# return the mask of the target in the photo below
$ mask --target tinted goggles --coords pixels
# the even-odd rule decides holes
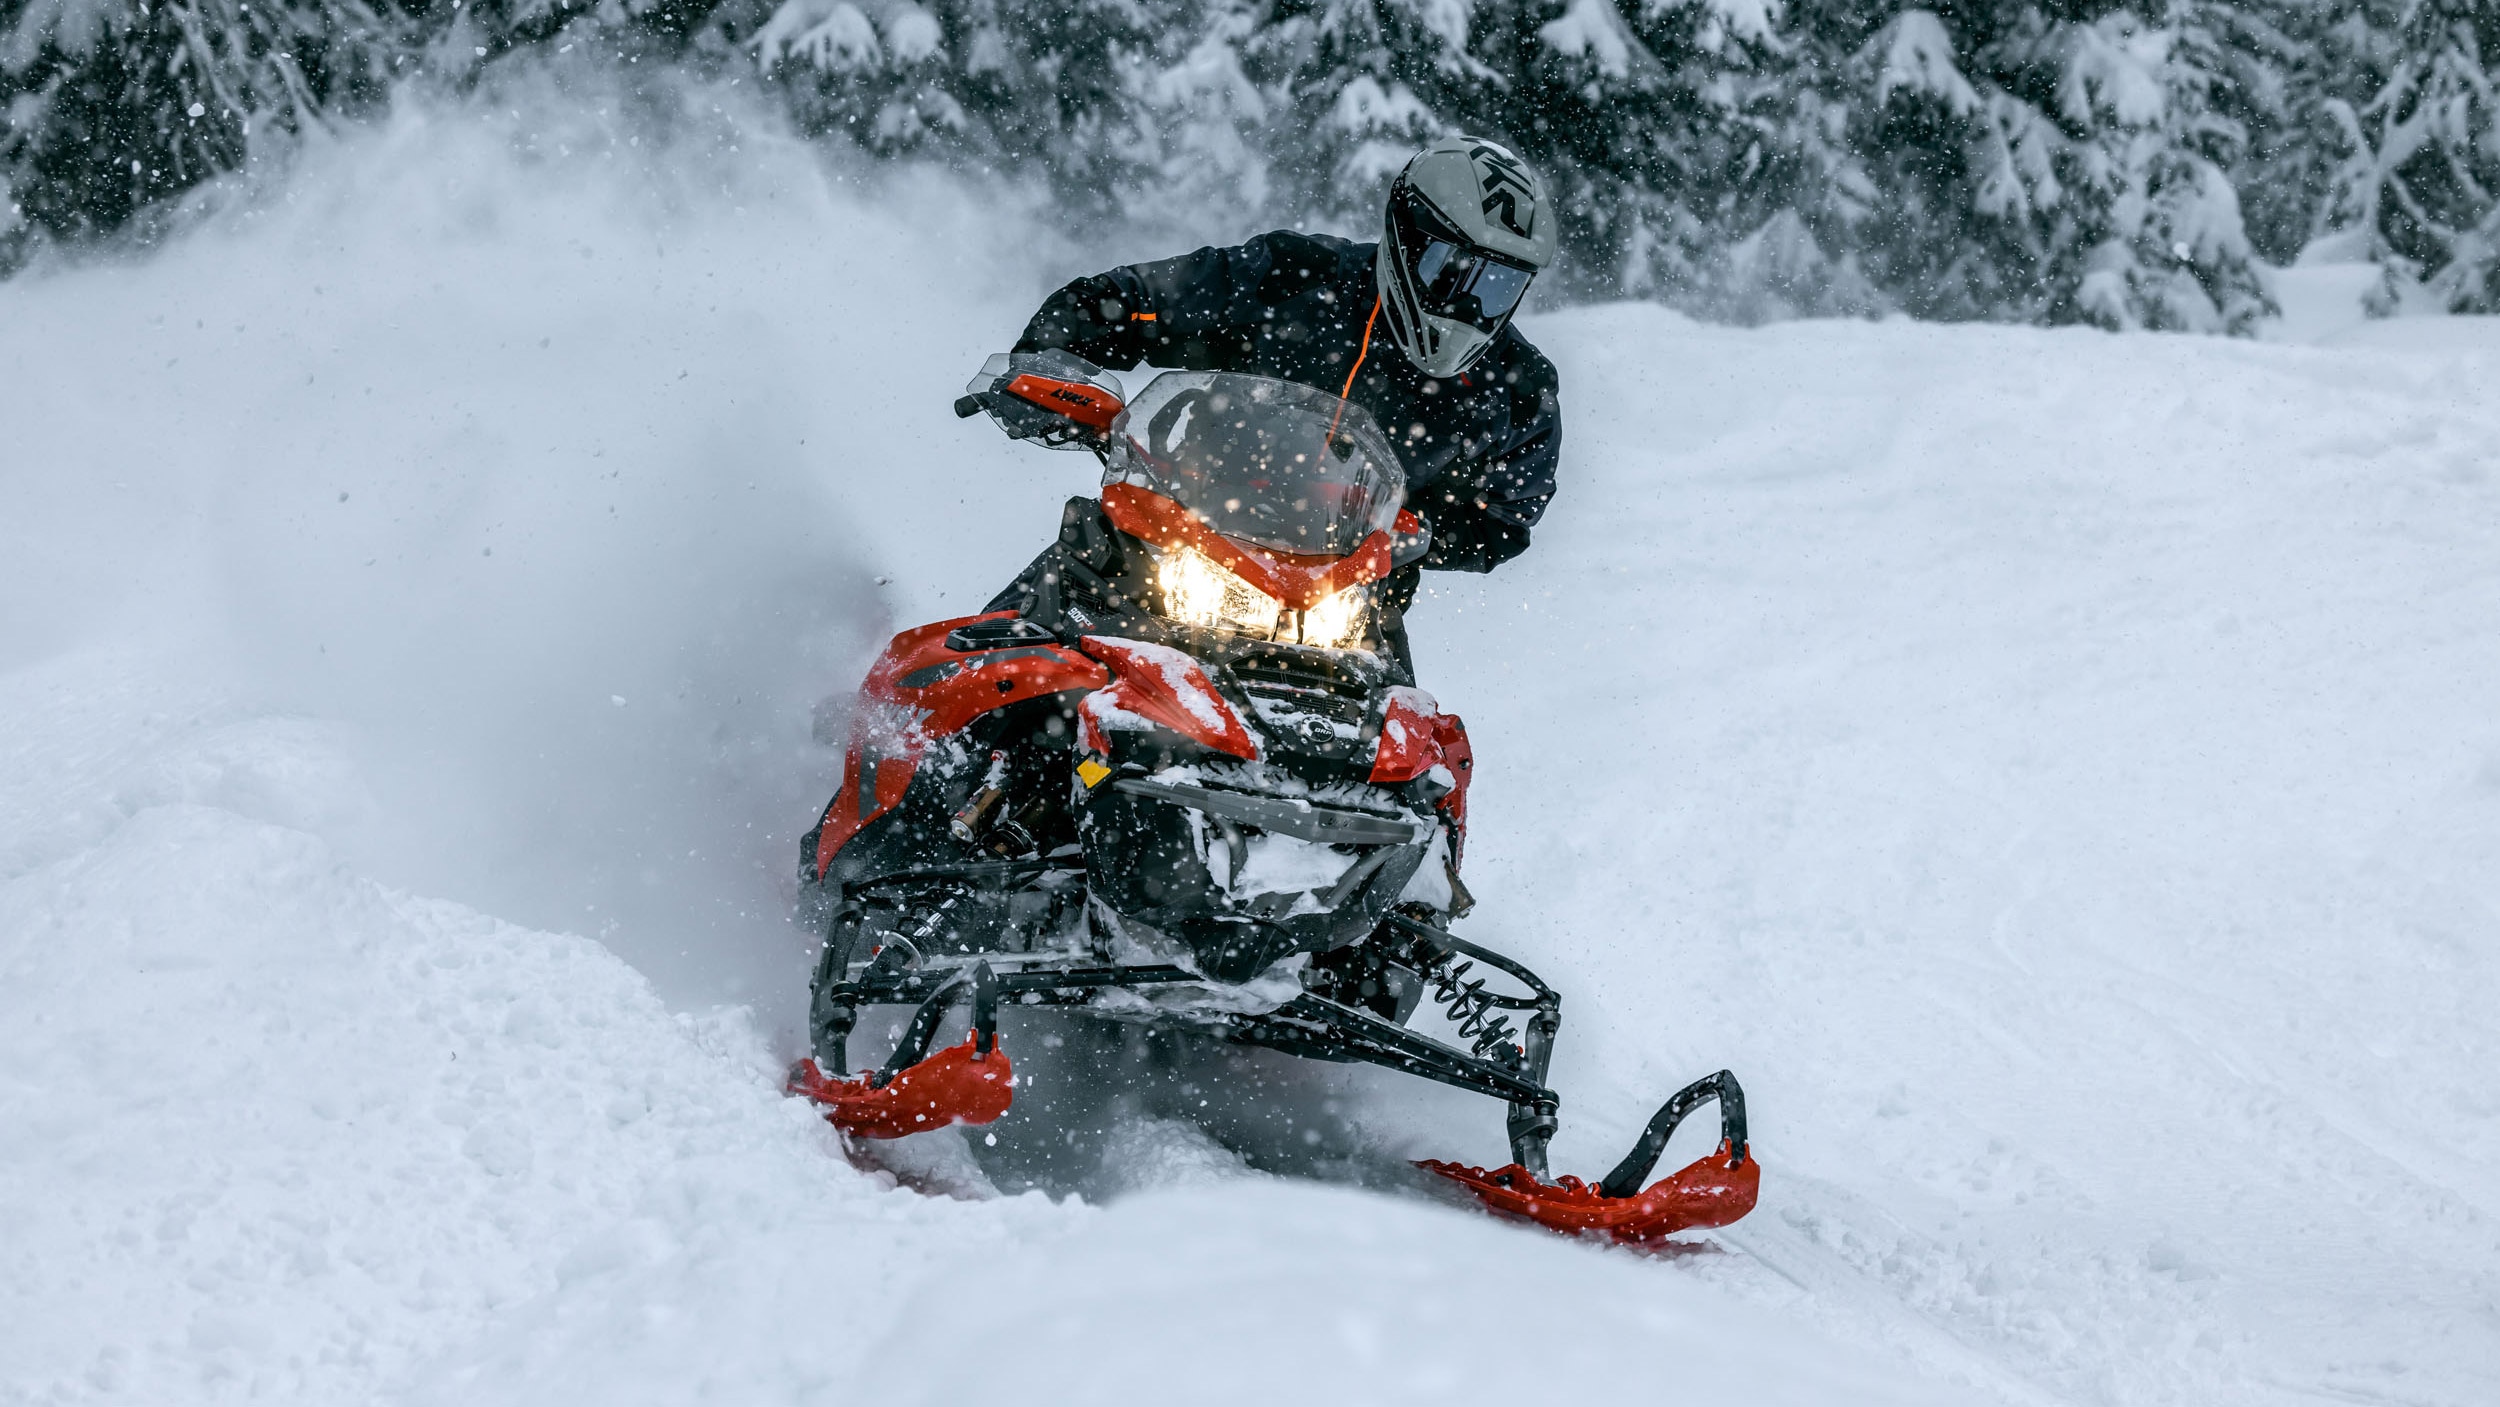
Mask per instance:
[[[1402,183],[1392,197],[1400,208],[1393,225],[1398,233],[1404,264],[1419,291],[1424,310],[1431,315],[1467,322],[1486,332],[1496,331],[1516,308],[1535,271],[1503,260],[1465,243]]]

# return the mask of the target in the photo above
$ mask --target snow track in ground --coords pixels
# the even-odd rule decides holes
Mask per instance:
[[[772,1093],[803,987],[804,949],[779,917],[789,844],[832,780],[806,715],[892,626],[969,609],[1043,541],[1089,462],[1011,448],[943,414],[953,389],[1047,282],[942,187],[859,193],[751,128],[694,126],[657,153],[539,118],[411,115],[316,156],[284,198],[150,257],[0,288],[0,379],[14,398],[0,521],[0,1402],[1011,1402],[1717,1398],[1794,1402],[2482,1404],[2500,1397],[2500,1050],[2500,466],[2500,332],[2459,322],[2337,350],[1906,324],[1707,329],[1641,307],[1582,310],[1533,325],[1567,378],[1566,486],[1530,555],[1487,580],[1440,580],[1412,618],[1426,683],[1477,741],[1471,935],[1519,953],[1566,991],[1559,1167],[1602,1172],[1664,1092],[1725,1063],[1746,1079],[1766,1172],[1762,1210],[1689,1254],[1650,1260],[1560,1244],[1419,1202],[1259,1176],[1185,1125],[1115,1108],[1101,1203],[987,1195],[952,1135],[907,1159],[969,1197],[931,1199],[843,1163],[822,1127]],[[1326,1084],[1388,1150],[1496,1158],[1499,1111],[1382,1077]]]

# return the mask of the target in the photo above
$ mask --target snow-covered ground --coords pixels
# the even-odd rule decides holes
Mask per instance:
[[[1725,1063],[1745,1078],[1766,1173],[1761,1210],[1685,1255],[1646,1258],[1558,1243],[1413,1198],[1259,1174],[1193,1127],[1108,1096],[1078,1196],[993,1191],[1043,1129],[1011,1115],[998,1152],[946,1134],[896,1161],[938,1197],[850,1167],[822,1126],[773,1093],[803,997],[805,941],[782,919],[792,842],[832,781],[809,715],[891,627],[968,608],[1028,556],[1092,461],[1023,451],[945,413],[951,393],[1056,276],[1151,249],[1074,250],[942,183],[860,185],[746,123],[681,120],[668,144],[622,145],[597,120],[415,114],[316,154],[279,195],[144,259],[0,286],[0,1402],[1596,1401],[2483,1404],[2500,1392],[2500,402],[2500,329],[2463,321],[2375,324],[2322,347],[1900,324],[1714,329],[1634,306],[1535,319],[1567,382],[1566,485],[1530,555],[1487,580],[1442,581],[1413,617],[1422,674],[1479,748],[1468,932],[1528,958],[1566,990],[1559,1168],[1602,1172],[1667,1089]],[[1387,1151],[1498,1158],[1499,1110],[1392,1079],[1337,1076],[1287,1090]]]

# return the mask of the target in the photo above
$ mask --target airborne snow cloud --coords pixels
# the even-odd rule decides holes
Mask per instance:
[[[162,255],[27,279],[10,289],[13,496],[0,657],[23,658],[122,627],[150,632],[202,676],[201,691],[343,724],[369,792],[337,839],[378,874],[534,922],[605,935],[680,998],[786,1000],[796,951],[778,896],[795,863],[790,819],[820,800],[829,757],[808,738],[810,710],[879,638],[890,617],[874,580],[908,562],[975,592],[1052,520],[1029,474],[1002,476],[1012,546],[912,515],[906,538],[887,505],[915,501],[930,454],[977,445],[943,408],[982,350],[1006,343],[1057,255],[1015,207],[936,178],[846,164],[792,139],[727,87],[626,91],[578,74],[513,81],[461,108],[411,102],[379,128],[312,144],[289,169],[227,199]]]

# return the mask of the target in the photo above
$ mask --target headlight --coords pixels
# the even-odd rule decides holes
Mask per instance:
[[[1367,587],[1357,586],[1342,590],[1324,599],[1301,615],[1300,630],[1301,642],[1307,645],[1337,649],[1352,648],[1361,642],[1366,632],[1366,614],[1369,592]]]
[[[1294,641],[1323,648],[1340,649],[1356,647],[1366,635],[1369,587],[1358,586],[1339,591],[1303,613],[1287,611],[1282,603],[1196,549],[1180,548],[1162,553],[1156,574],[1166,615],[1180,624],[1229,630],[1268,640]]]
[[[1281,603],[1195,549],[1183,548],[1163,554],[1157,576],[1167,615],[1183,624],[1227,629],[1273,639],[1282,608]]]

